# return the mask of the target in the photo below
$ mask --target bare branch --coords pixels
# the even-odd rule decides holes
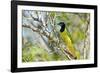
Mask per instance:
[[[40,34],[41,34],[47,37],[48,38],[53,39],[48,35],[47,34],[45,31],[41,32],[39,30],[35,30],[35,29],[28,25],[22,25],[22,27],[26,27],[27,28],[32,29],[32,31],[37,32]]]
[[[32,29],[32,31],[38,32],[40,31],[36,30],[35,29],[28,25],[22,25],[22,27],[26,27],[27,28]]]
[[[43,22],[37,18],[33,17],[32,14],[30,14],[33,20],[37,21],[41,23]]]

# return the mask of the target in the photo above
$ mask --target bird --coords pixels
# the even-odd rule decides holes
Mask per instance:
[[[69,57],[73,57],[73,59],[80,59],[80,53],[74,46],[71,38],[67,29],[66,28],[66,24],[63,22],[59,22],[58,25],[60,26],[58,30],[59,30],[60,34],[60,36],[66,47],[65,52],[71,56]]]

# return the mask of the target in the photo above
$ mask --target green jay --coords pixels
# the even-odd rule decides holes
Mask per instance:
[[[73,57],[73,59],[80,59],[80,52],[76,49],[75,48],[73,44],[70,36],[68,31],[65,26],[66,26],[64,22],[60,22],[57,24],[61,27],[59,27],[60,36],[64,43],[66,47],[65,51],[71,56],[69,57]]]

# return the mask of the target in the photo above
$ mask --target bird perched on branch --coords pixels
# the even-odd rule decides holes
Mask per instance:
[[[60,36],[66,46],[66,48],[65,51],[67,54],[69,54],[70,57],[72,57],[73,59],[79,59],[80,58],[80,52],[76,49],[75,48],[72,42],[70,35],[69,34],[68,30],[66,29],[65,25],[66,26],[64,22],[61,22],[57,24],[60,25],[58,26],[59,27]],[[60,26],[60,27],[59,26]]]

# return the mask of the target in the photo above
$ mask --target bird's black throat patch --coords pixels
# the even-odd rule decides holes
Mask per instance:
[[[61,27],[60,32],[63,32],[65,29],[65,24],[63,24],[65,23],[61,24]]]

